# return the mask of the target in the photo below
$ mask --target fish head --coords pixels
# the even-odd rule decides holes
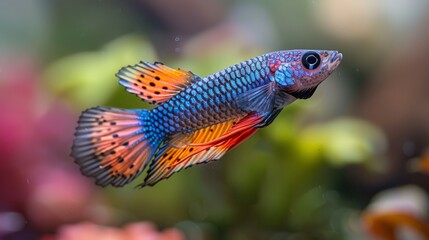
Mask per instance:
[[[280,51],[272,54],[269,59],[269,65],[271,73],[271,80],[274,81],[279,89],[291,95],[296,98],[303,99],[311,97],[319,84],[329,76],[339,65],[342,59],[342,54],[337,51],[323,50],[293,50],[289,51]]]

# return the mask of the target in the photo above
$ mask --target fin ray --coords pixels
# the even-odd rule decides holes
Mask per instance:
[[[243,110],[252,111],[259,113],[263,113],[267,112],[273,108],[275,102],[276,90],[274,83],[271,82],[255,88],[245,92],[239,95],[237,99],[238,106]]]
[[[122,68],[116,75],[120,79],[119,83],[125,87],[127,91],[136,95],[146,101],[153,104],[160,104],[167,101],[178,93],[182,91],[194,82],[200,79],[199,77],[190,72],[178,69],[173,69],[166,66],[161,63],[157,62],[153,64],[146,62],[141,62],[135,65]]]
[[[212,160],[217,160],[232,148],[236,146],[256,132],[258,128],[252,128],[264,118],[256,115],[252,115],[232,120],[196,131],[188,136],[188,143],[182,143],[184,146],[168,146],[155,157],[149,169],[148,174],[144,182],[140,186],[151,186],[155,184],[159,181],[170,176],[174,173],[196,164],[205,163]]]
[[[72,156],[80,167],[83,174],[95,178],[98,185],[105,186],[110,184],[117,187],[122,186],[131,181],[141,173],[151,158],[158,143],[151,143],[149,140],[148,132],[145,132],[141,120],[143,115],[147,114],[147,111],[140,111],[111,108],[98,107],[91,108],[83,112],[79,120],[75,135],[76,137],[73,143],[72,150]]]

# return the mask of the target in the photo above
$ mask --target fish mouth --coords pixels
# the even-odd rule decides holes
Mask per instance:
[[[343,55],[337,51],[333,51],[330,57],[329,64],[329,68],[332,70],[334,70],[340,63],[342,61]]]
[[[333,51],[333,52],[330,58],[330,62],[332,63],[336,61],[341,61],[342,59],[342,54],[337,51]]]

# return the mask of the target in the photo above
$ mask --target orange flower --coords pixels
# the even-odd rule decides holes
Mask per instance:
[[[380,240],[388,240],[411,239],[409,238],[419,236],[420,238],[411,238],[413,239],[429,239],[429,225],[424,214],[427,212],[427,196],[424,191],[414,186],[405,186],[394,189],[386,190],[378,194],[362,215],[362,223],[364,228],[368,234]]]

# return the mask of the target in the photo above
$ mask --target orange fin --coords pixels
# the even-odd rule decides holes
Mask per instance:
[[[125,87],[128,92],[136,94],[137,96],[150,103],[155,104],[160,104],[167,101],[178,93],[186,88],[195,81],[201,78],[190,72],[178,69],[176,70],[168,67],[158,62],[153,63],[141,62],[135,65],[122,68],[116,75],[120,79],[119,83]]]
[[[122,186],[131,181],[141,173],[155,151],[157,143],[151,144],[140,119],[144,119],[144,115],[148,112],[144,110],[127,110],[114,108],[96,107],[84,111],[80,117],[76,131],[71,154],[75,161],[80,166],[82,174],[95,178],[98,185],[105,186],[110,184],[117,187]]]
[[[144,183],[139,186],[147,186],[151,186],[163,179],[167,178],[176,172],[196,164],[205,163],[212,160],[216,160],[220,158],[228,151],[242,142],[256,132],[258,128],[253,127],[264,118],[254,115],[250,117],[245,117],[240,119],[236,119],[202,129],[191,134],[187,137],[187,141],[183,146],[171,145],[167,146],[164,151],[160,152],[157,157],[153,160]]]

